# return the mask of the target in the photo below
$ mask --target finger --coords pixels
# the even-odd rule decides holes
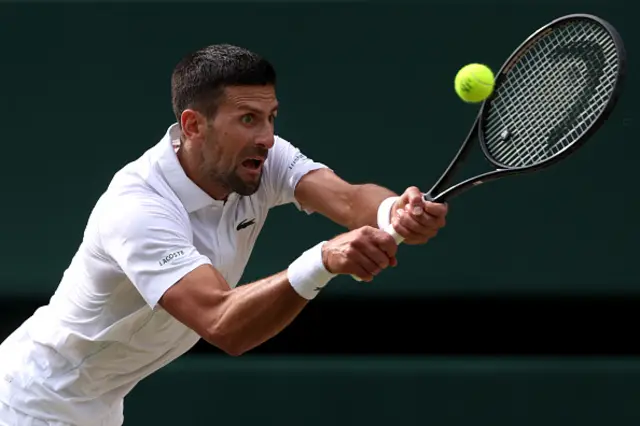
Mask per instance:
[[[426,201],[424,203],[424,211],[433,216],[442,217],[446,215],[448,211],[448,207],[447,204],[437,203]]]
[[[349,259],[352,263],[354,267],[355,272],[354,273],[362,279],[367,281],[372,280],[374,276],[378,274],[380,270],[375,261],[374,261],[361,250],[355,250],[349,255]]]
[[[422,214],[424,210],[424,199],[422,193],[417,187],[413,186],[408,188],[405,192],[406,193],[411,213],[417,216]]]
[[[394,228],[398,234],[399,234],[404,238],[406,243],[411,242],[415,235],[408,229],[403,225],[399,223],[395,223],[397,224],[394,224]]]
[[[425,213],[422,217],[416,218],[404,211],[401,210],[397,212],[398,216],[396,222],[409,232],[408,236],[396,231],[406,239],[411,239],[415,237],[428,238],[432,237],[437,233],[439,217],[438,219]]]
[[[377,265],[378,269],[377,273],[389,266],[393,255],[389,255],[388,250],[392,252],[393,248],[387,247],[383,248],[383,246],[389,246],[388,242],[384,243],[382,240],[387,240],[386,236],[383,236],[375,241],[372,241],[363,248],[363,253],[373,262]],[[397,247],[394,238],[387,234],[383,233],[392,240],[392,246]]]
[[[377,232],[375,241],[377,249],[381,251],[388,261],[395,258],[398,249],[398,245],[395,240],[393,236],[384,231]]]
[[[403,222],[407,220],[412,220],[417,223],[424,227],[434,227],[434,220],[439,219],[428,213],[424,211],[419,215],[412,214],[409,210],[409,205],[408,205],[404,210],[400,209],[401,210],[396,211],[396,214]]]
[[[390,259],[395,257],[398,247],[394,237],[384,230],[372,227],[366,227],[362,229],[364,238],[359,242],[363,245],[357,247],[363,248],[366,243],[371,244],[386,255],[387,263]]]
[[[357,277],[360,281],[367,282],[371,282],[373,279],[373,275],[369,274],[366,270],[359,265],[358,264],[354,264],[352,268],[351,268],[353,272],[350,275]]]

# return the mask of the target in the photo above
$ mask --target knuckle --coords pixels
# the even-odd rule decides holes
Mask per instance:
[[[395,257],[396,254],[398,250],[398,246],[395,242],[395,240],[389,244],[386,248],[385,253],[385,267],[388,267],[390,261],[389,257]]]
[[[385,233],[385,234],[383,237],[383,243],[388,246],[391,246],[396,247],[395,239],[389,234]]]
[[[373,229],[371,226],[367,225],[362,227],[361,226],[359,234],[362,236],[367,236],[371,234],[373,230]]]
[[[398,221],[402,223],[407,223],[413,220],[414,220],[412,216],[412,215],[404,213],[399,215],[398,216]]]
[[[350,262],[357,250],[353,245],[349,245],[349,246],[345,248],[343,252],[344,254],[345,263],[346,262]]]

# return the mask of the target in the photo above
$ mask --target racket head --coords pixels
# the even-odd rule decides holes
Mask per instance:
[[[489,98],[484,101],[479,112],[477,133],[484,156],[501,171],[531,171],[546,167],[568,156],[580,147],[602,126],[613,110],[620,96],[626,74],[626,52],[621,36],[611,24],[597,16],[586,14],[572,14],[557,19],[540,28],[520,44],[496,74],[494,90]]]

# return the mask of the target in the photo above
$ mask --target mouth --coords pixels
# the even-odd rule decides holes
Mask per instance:
[[[253,157],[245,160],[241,163],[242,167],[243,167],[251,171],[259,171],[263,165],[264,161],[265,160],[259,157]]]

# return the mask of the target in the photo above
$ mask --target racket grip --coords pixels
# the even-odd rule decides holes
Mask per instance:
[[[392,224],[391,223],[383,230],[392,236],[397,244],[401,244],[404,240],[404,238],[395,231],[397,230],[394,229]],[[360,278],[354,275],[351,275],[354,280],[358,281],[362,281]]]

